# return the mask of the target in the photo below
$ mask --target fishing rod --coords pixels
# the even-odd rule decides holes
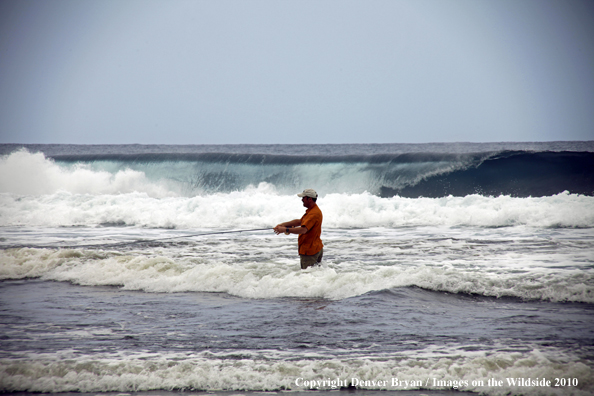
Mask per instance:
[[[167,240],[185,238],[190,238],[195,237],[221,234],[236,233],[260,231],[267,230],[271,230],[271,228],[260,228],[258,229],[237,230],[229,231],[224,231],[205,233],[185,235],[165,238],[142,239],[131,241],[108,244],[98,244],[76,245],[63,245],[59,246],[45,245],[13,245],[0,247],[3,250],[17,248],[43,248],[58,249],[65,248],[69,249],[78,248],[85,248],[100,247],[104,248],[109,247],[123,246],[144,243],[159,242]]]

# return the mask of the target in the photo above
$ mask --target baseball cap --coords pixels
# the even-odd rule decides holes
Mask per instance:
[[[317,198],[318,196],[318,195],[315,190],[311,189],[307,189],[302,192],[303,193],[298,194],[297,193],[298,197],[306,197]]]

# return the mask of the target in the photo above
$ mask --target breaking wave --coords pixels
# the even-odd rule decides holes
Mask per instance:
[[[427,197],[463,196],[474,194],[489,196],[509,195],[513,197],[550,196],[566,191],[575,194],[594,195],[594,152],[544,152],[508,151],[489,153],[411,153],[364,155],[286,155],[219,153],[79,154],[47,156],[41,153],[32,154],[24,149],[5,156],[0,161],[0,192],[20,194],[48,194],[63,190],[74,193],[105,194],[144,192],[154,197],[177,196],[191,196],[239,191],[264,182],[272,185],[281,193],[292,193],[314,185],[322,196],[332,193],[360,194],[366,192],[376,196]]]

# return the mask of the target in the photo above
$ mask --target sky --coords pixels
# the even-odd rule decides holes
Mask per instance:
[[[127,144],[281,144],[398,143],[594,140],[594,0],[283,0],[1,0],[0,5],[0,143]]]

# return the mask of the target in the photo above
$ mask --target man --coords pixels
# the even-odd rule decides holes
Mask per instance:
[[[318,195],[313,189],[307,189],[297,196],[302,197],[303,206],[307,208],[303,218],[282,223],[273,228],[277,235],[281,233],[290,234],[298,234],[298,247],[301,263],[301,270],[320,263],[323,255],[323,244],[320,238],[323,215],[316,203]]]

